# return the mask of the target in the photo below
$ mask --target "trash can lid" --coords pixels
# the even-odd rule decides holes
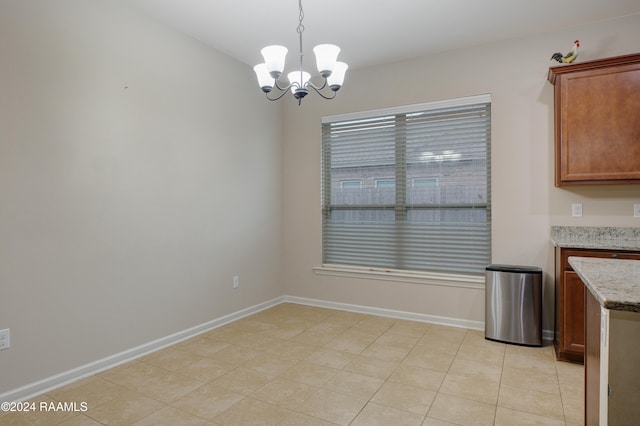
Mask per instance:
[[[491,264],[486,267],[486,271],[510,272],[519,273],[542,273],[542,269],[538,267],[532,266],[510,265]]]

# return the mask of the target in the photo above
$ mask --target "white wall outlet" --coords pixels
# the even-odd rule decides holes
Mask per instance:
[[[583,207],[581,203],[576,203],[572,204],[572,216],[575,217],[582,217],[583,215]]]
[[[0,330],[0,350],[8,349],[10,346],[10,329],[2,329],[4,330]]]
[[[634,217],[636,218],[640,218],[640,204],[634,204]]]
[[[239,278],[238,276],[234,276],[233,279],[233,288],[238,288],[239,284]]]

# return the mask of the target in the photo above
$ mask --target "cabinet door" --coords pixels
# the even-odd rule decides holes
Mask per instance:
[[[581,355],[584,353],[584,323],[585,319],[584,310],[584,300],[585,290],[584,285],[576,273],[572,271],[565,271],[564,276],[563,296],[564,301],[563,324],[563,348],[567,351],[575,352]]]
[[[556,158],[557,168],[556,185],[583,183],[622,183],[640,180],[640,122],[637,118],[640,110],[640,64],[628,64],[575,72],[562,76],[556,106],[559,110],[559,122],[556,129],[557,147]]]

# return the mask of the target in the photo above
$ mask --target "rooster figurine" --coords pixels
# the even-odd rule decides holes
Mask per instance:
[[[556,60],[558,62],[568,64],[573,62],[577,58],[578,54],[578,49],[580,45],[579,40],[575,40],[573,48],[564,56],[559,52],[553,54],[551,58],[552,60]]]

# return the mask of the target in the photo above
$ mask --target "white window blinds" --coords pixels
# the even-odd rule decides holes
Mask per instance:
[[[475,275],[482,275],[491,258],[490,147],[491,124],[489,95],[350,115],[323,118],[322,167],[323,263]],[[360,182],[354,186],[347,182]]]

